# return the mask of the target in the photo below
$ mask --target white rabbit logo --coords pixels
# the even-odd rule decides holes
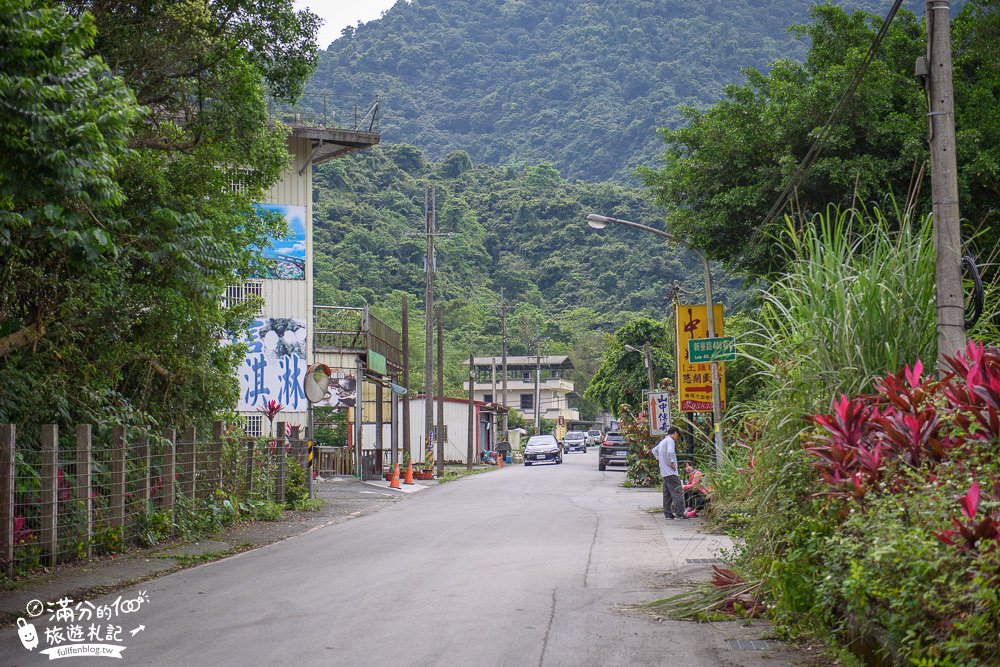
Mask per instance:
[[[32,650],[38,646],[38,637],[37,632],[33,624],[28,623],[24,618],[18,618],[17,620],[19,637],[24,647],[29,650]]]

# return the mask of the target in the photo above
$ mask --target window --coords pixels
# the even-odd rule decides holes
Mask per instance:
[[[522,379],[524,382],[528,382],[532,381],[531,376],[531,372],[529,371],[523,371],[522,375]]]
[[[495,401],[492,394],[485,394],[483,398],[483,401],[487,403],[491,403]]]
[[[260,437],[262,434],[262,423],[263,415],[248,415],[244,417],[244,429],[248,437]]]
[[[520,394],[520,409],[523,411],[534,411],[534,398],[533,394]]]
[[[227,287],[225,296],[223,302],[224,307],[231,307],[247,301],[252,297],[262,297],[262,283],[250,281],[239,284],[231,285]]]

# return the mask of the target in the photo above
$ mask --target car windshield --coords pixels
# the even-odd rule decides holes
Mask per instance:
[[[595,436],[599,437],[601,435],[600,431],[594,430],[588,431],[588,435],[593,436],[591,437]]]
[[[620,434],[616,433],[610,433],[606,436],[606,440],[610,442],[622,442],[623,438]]]
[[[556,443],[555,438],[550,435],[540,435],[538,436],[532,436],[527,442],[527,447],[538,446],[555,445]]]
[[[583,432],[575,431],[571,431],[565,434],[565,439],[581,439],[585,437]]]

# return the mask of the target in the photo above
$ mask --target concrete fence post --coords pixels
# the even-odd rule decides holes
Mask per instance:
[[[58,551],[58,443],[58,424],[43,424],[41,431],[41,496],[40,509],[41,513],[40,536],[40,546],[46,554],[46,561],[49,566],[56,566]]]
[[[181,471],[181,491],[192,501],[195,497],[197,467],[196,456],[196,442],[197,433],[195,427],[189,427],[184,430],[183,441],[177,444],[178,455]]]
[[[87,543],[86,552],[87,557],[92,556],[92,548],[90,541],[92,537],[93,525],[92,467],[92,426],[88,424],[79,424],[76,428],[76,448],[75,453],[76,479],[75,496],[77,501],[82,504],[86,519],[82,528],[83,536]]]
[[[0,424],[0,534],[2,541],[0,545],[0,557],[3,561],[5,574],[9,577],[13,577],[14,567],[14,531],[15,466],[16,428],[14,424]]]
[[[141,431],[134,444],[135,460],[140,472],[137,485],[136,494],[138,499],[142,504],[142,511],[146,511],[151,496],[150,485],[151,468],[150,463],[151,459],[148,432],[144,430]]]
[[[174,514],[176,467],[176,431],[172,428],[164,428],[163,437],[166,441],[163,447],[162,469],[163,479],[161,508],[168,512],[173,519]]]
[[[110,493],[111,527],[124,527],[125,513],[126,466],[126,454],[127,450],[124,426],[117,425],[112,428],[111,445],[111,459],[110,466],[111,474]]]
[[[285,454],[286,438],[285,421],[278,422],[275,451],[277,466],[275,490],[275,501],[283,505],[285,500],[286,470]]]
[[[225,425],[223,421],[215,421],[213,424],[213,440],[211,445],[213,473],[216,488],[223,488],[223,470],[222,463],[223,449],[225,438]]]
[[[247,442],[246,463],[245,472],[245,489],[246,495],[249,499],[253,491],[253,479],[254,457],[255,444],[253,439],[249,439]]]

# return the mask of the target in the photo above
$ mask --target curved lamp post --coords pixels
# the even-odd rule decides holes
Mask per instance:
[[[667,232],[634,222],[595,214],[586,215],[588,225],[592,228],[600,230],[612,224],[638,229],[661,237],[687,248],[698,257],[702,265],[704,273],[707,313],[707,322],[710,337],[717,337],[714,319],[714,310],[711,275],[707,259],[702,252],[685,241]],[[715,452],[717,465],[721,466],[723,459],[723,451],[724,447],[721,426],[721,398],[718,362],[711,362]]]

